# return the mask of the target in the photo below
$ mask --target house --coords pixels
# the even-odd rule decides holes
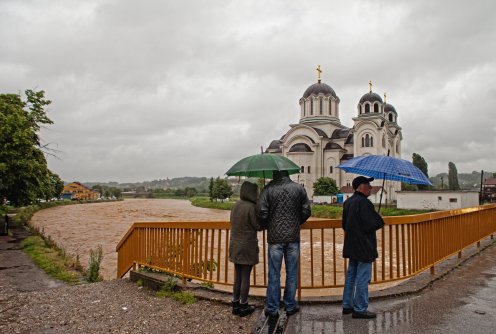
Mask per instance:
[[[494,178],[489,178],[484,180],[482,187],[482,199],[486,202],[496,202],[496,177],[492,177]]]
[[[452,190],[441,190],[437,191],[403,191],[397,192],[397,209],[441,210],[450,210],[478,206],[479,204],[479,191],[463,190],[456,191]]]
[[[78,182],[73,182],[64,186],[61,196],[63,199],[80,200],[84,200],[97,199],[101,196],[99,192],[91,189]]]

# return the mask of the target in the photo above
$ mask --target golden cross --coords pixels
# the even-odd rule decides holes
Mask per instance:
[[[321,81],[321,77],[320,77],[322,70],[321,71],[320,66],[319,64],[316,70],[318,71],[318,81],[320,82]]]
[[[372,93],[372,81],[371,80],[369,81],[370,93]]]

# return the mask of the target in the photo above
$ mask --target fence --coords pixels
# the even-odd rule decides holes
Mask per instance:
[[[433,273],[436,264],[455,254],[459,256],[464,249],[487,237],[493,238],[496,228],[496,203],[470,208],[407,216],[385,217],[385,227],[377,233],[379,259],[373,264],[372,283],[384,283],[404,279],[430,268]],[[229,221],[185,221],[183,222],[138,222],[133,225],[117,246],[118,258],[117,276],[122,277],[134,266],[144,266],[180,276],[185,280],[189,279],[228,286],[233,284],[234,266],[228,260],[229,230]],[[300,280],[299,293],[308,293],[312,290],[343,287],[347,261],[342,258],[343,233],[340,219],[313,219],[302,225],[299,276]],[[267,284],[267,265],[266,232],[259,232],[260,263],[253,268],[252,279],[252,287],[264,288]],[[323,291],[316,292],[325,295]]]

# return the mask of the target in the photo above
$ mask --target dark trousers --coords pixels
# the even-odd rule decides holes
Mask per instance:
[[[235,264],[235,276],[233,288],[233,301],[239,301],[243,304],[247,303],[248,296],[250,287],[250,277],[251,271],[253,267],[252,265],[247,265]]]

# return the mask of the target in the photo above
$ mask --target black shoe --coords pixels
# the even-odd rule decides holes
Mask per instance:
[[[343,308],[342,310],[342,314],[349,314],[353,313],[353,308]]]
[[[376,314],[372,312],[367,311],[365,312],[353,312],[352,317],[354,318],[369,319],[376,318]]]
[[[232,314],[234,315],[238,315],[240,310],[240,305],[239,301],[235,302],[232,302]]]
[[[254,312],[255,311],[255,307],[247,303],[245,304],[241,304],[240,302],[239,307],[239,315],[240,317],[244,317]]]
[[[277,310],[276,313],[272,314],[266,309],[264,309],[264,313],[266,317],[273,318],[277,318],[279,317],[279,313]]]
[[[299,306],[296,306],[296,307],[290,310],[286,310],[286,315],[289,316],[293,315],[300,311],[300,310]]]

